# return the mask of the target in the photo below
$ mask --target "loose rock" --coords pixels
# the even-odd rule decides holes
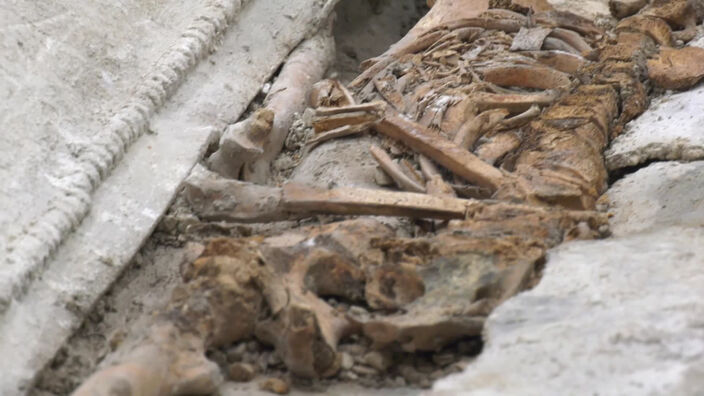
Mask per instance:
[[[290,387],[288,383],[283,380],[276,378],[270,378],[260,383],[260,389],[263,390],[278,394],[288,394],[290,391]]]
[[[256,373],[256,371],[253,365],[245,363],[232,363],[228,368],[228,374],[230,379],[237,382],[247,382],[253,379]]]
[[[386,371],[390,366],[392,362],[392,356],[387,352],[373,351],[364,355],[363,359],[365,363],[379,371]]]

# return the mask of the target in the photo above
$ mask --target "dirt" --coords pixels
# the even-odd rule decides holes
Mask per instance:
[[[144,330],[153,313],[166,304],[173,288],[181,282],[179,269],[187,261],[193,259],[191,251],[200,243],[216,237],[237,237],[255,234],[270,235],[304,224],[323,224],[338,220],[340,216],[320,216],[302,221],[247,225],[237,225],[215,222],[202,222],[190,212],[183,199],[179,195],[154,232],[119,279],[97,304],[79,329],[40,376],[30,395],[37,396],[67,395],[99,367],[108,364],[112,359],[111,355],[123,341]],[[209,357],[220,365],[224,374],[232,362],[252,363],[257,375],[252,384],[271,377],[284,378],[297,389],[319,392],[342,382],[375,388],[428,387],[435,379],[460,371],[481,348],[480,338],[466,340],[445,350],[432,354],[396,354],[390,368],[379,366],[379,356],[371,354],[370,346],[357,337],[343,340],[339,350],[343,351],[344,366],[339,375],[332,379],[317,381],[298,380],[287,375],[281,362],[270,347],[256,341],[248,341],[208,352]],[[346,82],[358,74],[358,64],[363,60],[380,54],[405,34],[427,10],[424,0],[401,2],[386,0],[346,0],[338,6],[335,33],[337,52],[336,66],[327,73]],[[310,123],[302,113],[294,123],[283,152],[273,163],[274,182],[282,182],[290,177],[308,179],[307,172],[296,172],[305,142],[310,135]],[[367,150],[349,150],[343,143],[335,142],[319,152],[334,150],[338,156],[368,156]],[[364,162],[369,165],[364,172],[350,175],[350,180],[359,180],[359,184],[373,185],[373,159],[365,157]],[[243,117],[260,107],[267,90],[268,83]],[[330,166],[323,170],[333,176],[340,169]],[[240,385],[226,383],[222,389],[239,389]],[[410,223],[401,228],[412,230]],[[342,303],[328,301],[334,305]]]

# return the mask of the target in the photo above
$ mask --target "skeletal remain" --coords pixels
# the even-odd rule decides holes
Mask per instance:
[[[479,146],[476,151],[477,156],[484,161],[490,164],[495,164],[498,160],[509,152],[514,150],[519,147],[521,140],[514,132],[504,132],[496,135],[487,142]]]
[[[262,152],[255,161],[246,164],[244,171],[244,180],[262,184],[269,178],[270,164],[281,151],[286,137],[294,119],[295,113],[302,113],[307,104],[306,95],[316,81],[320,80],[334,58],[334,41],[329,29],[323,29],[313,37],[299,44],[286,61],[278,77],[271,87],[270,92],[264,101],[264,107],[275,114],[273,125],[266,141],[262,148]]]
[[[672,43],[672,30],[668,24],[663,19],[641,15],[636,15],[631,17],[621,20],[616,27],[616,32],[625,31],[633,31],[646,34],[655,41],[658,45],[670,46]]]
[[[208,159],[208,167],[223,176],[235,179],[239,179],[243,166],[259,158],[264,152],[264,147],[271,131],[275,115],[270,109],[259,109],[248,119],[229,126],[221,137],[219,147]]]
[[[611,11],[614,16],[618,18],[625,18],[634,14],[644,7],[648,4],[648,0],[609,0],[609,6]]]
[[[507,110],[512,114],[522,113],[530,109],[534,104],[543,107],[548,106],[555,102],[559,96],[558,92],[549,90],[538,93],[499,94],[491,93],[480,93],[473,95],[473,100],[476,104],[478,109],[482,111],[490,109],[503,108]]]
[[[426,157],[421,155],[419,159],[419,162],[423,176],[427,179],[426,186],[427,192],[429,195],[453,197],[457,197],[452,186],[445,182],[442,176],[434,164]]]
[[[444,166],[459,176],[480,186],[493,190],[497,189],[505,180],[506,176],[500,170],[488,165],[461,147],[429,131],[420,125],[387,112],[386,118],[373,127],[379,132],[387,136],[401,141],[411,148]]]
[[[527,51],[521,53],[531,57],[540,63],[547,66],[566,73],[573,74],[577,72],[587,61],[580,55],[578,55],[560,51]]]
[[[341,107],[321,107],[316,110],[316,114],[313,119],[313,126],[316,133],[330,131],[348,125],[369,125],[380,120],[385,108],[385,102],[371,103]]]
[[[383,149],[376,146],[370,146],[370,152],[377,161],[382,169],[392,178],[399,188],[410,192],[425,193],[425,188],[414,180],[408,177]]]
[[[577,49],[573,47],[569,44],[561,39],[553,37],[549,37],[544,40],[542,49],[547,50],[552,50],[564,52],[569,53],[573,55],[582,55]]]
[[[322,107],[337,107],[354,105],[356,103],[352,95],[343,84],[336,80],[327,79],[315,83],[311,89],[309,96],[309,102],[311,106],[315,108]]]
[[[510,118],[503,120],[500,125],[500,129],[513,129],[518,128],[524,125],[540,115],[541,111],[540,106],[533,104],[529,109],[522,113]]]
[[[215,177],[213,214],[256,212],[279,213],[287,219],[320,214],[393,216],[450,220],[447,226],[417,237],[400,237],[395,230],[367,217],[295,230],[277,236],[214,240],[183,273],[185,284],[175,292],[168,310],[157,318],[151,334],[125,353],[120,365],[96,374],[80,392],[122,383],[133,393],[168,394],[207,392],[218,382],[212,366],[203,357],[203,349],[253,337],[273,346],[291,372],[304,377],[332,376],[341,367],[336,343],[349,333],[369,339],[375,348],[400,348],[408,352],[436,350],[466,336],[478,335],[489,312],[507,298],[536,282],[536,265],[545,258],[545,250],[565,240],[603,236],[607,215],[591,211],[608,184],[602,153],[611,138],[647,106],[645,66],[657,84],[660,70],[669,70],[665,59],[698,59],[699,53],[660,47],[647,30],[625,29],[605,32],[582,17],[554,11],[538,12],[531,18],[497,10],[482,15],[456,5],[474,2],[438,0],[431,12],[404,40],[383,56],[372,61],[352,87],[360,102],[385,99],[372,82],[395,72],[404,87],[397,90],[411,105],[402,112],[392,104],[383,112],[344,109],[353,104],[333,85],[318,103],[343,110],[321,110],[322,129],[341,127],[343,117],[353,126],[370,122],[383,139],[403,143],[394,149],[406,158],[419,157],[427,194],[343,187],[325,190],[289,183],[268,192],[279,200],[266,211],[254,205],[217,209],[236,181]],[[515,33],[530,22],[542,27],[569,29],[579,34],[591,48],[600,49],[599,56],[576,67],[553,68],[536,53],[526,54],[509,51]],[[450,141],[467,119],[492,108],[514,116],[488,130],[478,156]],[[690,22],[686,0],[655,1],[637,14],[664,20],[672,28],[685,28]],[[473,184],[452,184],[458,196],[482,199],[458,199],[431,184],[444,176],[430,161]],[[442,121],[428,128],[419,123],[428,104],[442,97],[459,98],[443,111],[432,115]],[[690,84],[700,78],[698,65],[675,64],[674,84]],[[335,311],[324,299],[331,296],[368,307],[370,311]],[[467,41],[449,32],[481,23],[485,31]],[[503,129],[520,123],[520,146]],[[452,54],[434,60],[432,54],[456,50],[463,62],[451,63]],[[186,185],[196,196],[205,190],[190,178]],[[482,161],[501,161],[501,170]],[[541,81],[521,81],[521,78],[546,78]],[[457,15],[451,16],[452,4],[458,7]]]
[[[593,49],[586,41],[582,36],[572,30],[560,28],[554,28],[550,34],[550,37],[562,40],[573,48],[577,50],[579,54],[583,56],[588,58],[592,57]]]
[[[364,124],[350,125],[346,125],[324,132],[318,134],[306,142],[306,152],[308,152],[320,144],[329,140],[353,135],[361,133],[369,129],[372,124],[370,123],[362,123]]]
[[[694,85],[704,77],[704,49],[696,47],[686,47],[681,49],[661,48],[660,52],[656,58],[649,60],[647,64],[649,77],[660,87],[667,89],[686,89]]]
[[[485,111],[465,122],[454,137],[454,143],[463,148],[471,150],[478,139],[489,130],[493,129],[504,120],[509,113],[506,109],[494,109]]]

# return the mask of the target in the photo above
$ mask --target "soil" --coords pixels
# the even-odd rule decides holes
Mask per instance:
[[[179,268],[190,259],[201,244],[212,238],[226,236],[270,235],[304,224],[322,224],[337,220],[336,216],[319,216],[308,220],[247,225],[203,222],[191,213],[183,198],[178,196],[156,230],[109,292],[98,302],[81,327],[42,373],[30,395],[37,396],[67,395],[99,367],[111,363],[111,354],[123,341],[142,332],[153,314],[167,302],[172,290],[180,281]],[[462,370],[481,349],[482,342],[480,338],[467,339],[436,353],[416,354],[397,352],[391,354],[372,351],[367,341],[361,338],[344,339],[339,349],[343,354],[343,369],[332,379],[310,381],[293,378],[286,373],[283,364],[270,347],[254,340],[234,344],[222,349],[208,351],[208,357],[220,365],[226,378],[232,364],[244,363],[255,371],[255,378],[247,384],[228,382],[221,389],[222,394],[252,393],[258,383],[267,378],[280,378],[293,385],[293,391],[316,392],[337,389],[346,393],[365,393],[364,388],[404,389],[403,394],[414,393],[410,388],[427,388],[437,379]],[[378,55],[403,36],[427,10],[424,0],[402,2],[387,0],[347,0],[338,5],[335,32],[337,51],[336,66],[327,74],[347,82],[358,73],[358,64],[365,59]],[[334,179],[358,186],[374,186],[375,161],[368,155],[367,144],[349,145],[342,139],[320,147],[316,156],[332,150],[336,156],[351,157],[362,166],[350,170],[341,168],[332,163],[315,170],[297,168],[304,154],[304,143],[310,135],[309,114],[301,114],[294,123],[282,154],[272,163],[276,185],[290,179],[312,184],[325,184]],[[415,226],[410,221],[388,220],[411,235]],[[267,89],[268,83],[244,115],[259,107]],[[332,305],[345,303],[329,301]],[[370,136],[368,143],[377,139]]]

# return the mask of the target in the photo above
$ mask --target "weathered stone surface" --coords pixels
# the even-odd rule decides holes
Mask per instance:
[[[610,204],[610,212],[614,214],[611,220],[612,231],[617,237],[644,231],[651,231],[674,225],[698,226],[704,224],[704,161],[689,163],[665,162],[656,163],[627,176],[614,184],[607,194]]]
[[[502,304],[490,317],[485,332],[487,343],[478,360],[462,373],[437,382],[432,395],[553,395],[566,394],[589,395],[645,395],[697,395],[704,387],[704,277],[701,264],[704,260],[704,231],[700,228],[679,228],[671,227],[648,234],[600,241],[578,242],[563,245],[550,253],[543,279],[537,287]]]
[[[613,170],[636,165],[652,160],[684,160],[689,161],[704,158],[704,134],[700,128],[704,123],[704,114],[701,110],[704,106],[704,86],[699,86],[689,91],[665,96],[653,100],[648,110],[642,115],[628,124],[624,133],[615,139],[606,153],[606,161],[608,169]]]

